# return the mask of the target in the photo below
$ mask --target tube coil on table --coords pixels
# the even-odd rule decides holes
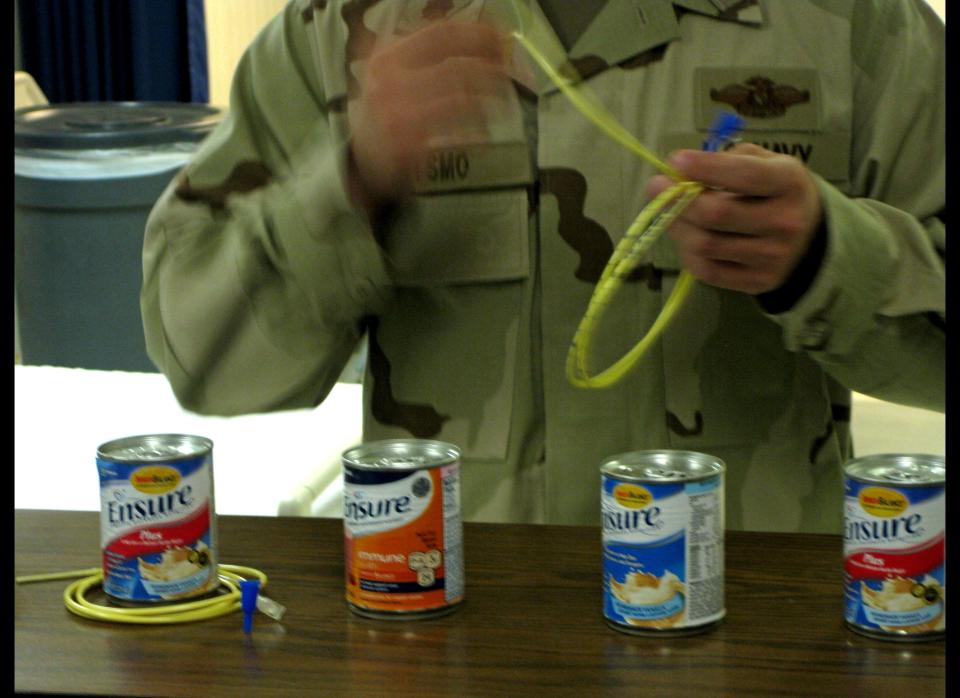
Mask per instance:
[[[214,596],[197,600],[152,607],[122,608],[93,603],[86,599],[87,591],[103,583],[103,577],[101,568],[93,568],[57,573],[16,577],[16,583],[25,583],[78,578],[64,589],[63,597],[65,606],[71,613],[91,620],[135,624],[172,624],[198,621],[219,617],[241,609],[241,595],[239,584],[247,578],[257,578],[261,589],[267,585],[267,576],[261,571],[251,567],[236,565],[220,564],[217,568],[222,587],[227,591]],[[261,596],[257,605],[259,609],[278,620],[284,611],[283,607]]]

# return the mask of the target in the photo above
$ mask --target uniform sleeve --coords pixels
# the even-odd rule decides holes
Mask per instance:
[[[384,259],[365,218],[352,209],[344,186],[346,144],[333,136],[327,99],[303,18],[293,2],[255,40],[239,64],[231,90],[229,114],[162,195],[150,215],[145,233],[141,306],[149,356],[166,375],[181,405],[196,412],[224,415],[318,405],[332,387],[360,335],[360,318],[378,312],[390,288]]]
[[[852,37],[855,93],[852,129],[851,197],[818,178],[827,232],[823,262],[810,288],[789,311],[770,316],[783,327],[786,345],[791,351],[805,351],[848,388],[886,400],[941,411],[945,410],[945,127],[944,28],[939,19],[923,2],[881,3],[858,2],[852,22]]]

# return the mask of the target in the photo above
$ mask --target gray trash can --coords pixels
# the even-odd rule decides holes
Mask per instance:
[[[223,116],[222,110],[207,105],[180,103],[97,102],[34,106],[15,111],[15,311],[22,363],[110,370],[157,371],[146,353],[139,302],[141,284],[143,232],[150,210],[166,186]]]

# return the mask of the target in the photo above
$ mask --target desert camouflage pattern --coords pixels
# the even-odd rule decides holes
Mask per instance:
[[[651,167],[604,136],[538,73],[517,72],[515,100],[493,120],[487,140],[437,149],[416,175],[416,199],[374,230],[349,204],[343,177],[350,105],[358,92],[367,38],[390,39],[441,18],[472,20],[506,16],[496,0],[296,0],[259,35],[237,67],[228,116],[165,192],[148,221],[144,252],[143,314],[149,351],[186,409],[224,415],[319,405],[361,337],[370,341],[364,386],[364,438],[417,437],[447,440],[463,449],[462,506],[467,520],[599,524],[600,461],[616,453],[649,448],[694,449],[725,460],[728,528],[839,533],[842,519],[842,463],[853,455],[849,390],[940,411],[945,403],[944,57],[942,25],[921,1],[839,0],[609,0],[568,49],[569,65],[639,139],[662,156],[679,147],[700,147],[717,108],[737,109],[748,122],[742,139],[801,158],[816,175],[824,203],[828,238],[823,265],[807,293],[788,311],[770,316],[753,297],[700,284],[664,338],[623,382],[605,391],[573,388],[563,374],[569,342],[613,246],[643,205]],[[619,357],[648,330],[681,271],[673,244],[665,237],[619,293],[597,338],[596,369]]]

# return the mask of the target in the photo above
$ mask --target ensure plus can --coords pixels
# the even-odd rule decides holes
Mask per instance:
[[[406,619],[439,615],[454,610],[464,599],[462,525],[460,507],[459,448],[446,443],[428,440],[399,439],[372,442],[347,450],[343,455],[346,600],[350,608],[360,615],[377,618]]]
[[[603,539],[604,613],[609,625],[623,632],[645,635],[687,635],[708,630],[724,618],[724,463],[716,457],[694,452],[662,450],[627,453],[607,459],[601,466],[601,498]]]
[[[851,461],[845,467],[844,573],[845,591],[845,622],[856,632],[882,639],[899,640],[921,640],[943,638],[945,631],[945,462],[943,456],[884,454],[869,456]]]
[[[102,444],[97,451],[101,498],[101,538],[103,590],[112,600],[134,604],[170,602],[199,596],[218,589],[217,541],[212,468],[212,441],[202,437],[176,434],[158,434],[127,437]]]

